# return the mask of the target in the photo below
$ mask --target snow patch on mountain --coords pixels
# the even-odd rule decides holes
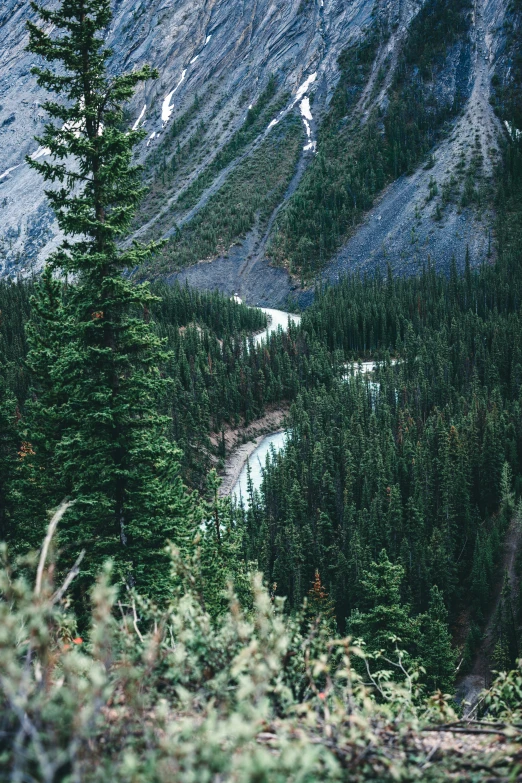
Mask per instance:
[[[188,69],[183,69],[181,76],[176,86],[163,100],[161,116],[163,124],[165,125],[171,117],[174,107],[171,103],[172,98],[179,88],[183,82]]]
[[[134,131],[138,129],[146,111],[147,105],[145,104],[142,109],[137,119],[133,125],[132,128]]]
[[[309,88],[316,80],[317,76],[317,72],[314,72],[302,83],[297,92],[294,101],[292,105],[295,106],[303,97],[307,92]]]
[[[504,123],[507,130],[511,138],[515,141],[519,140],[522,136],[522,131],[518,129],[514,126],[507,120],[505,120]]]
[[[303,98],[300,104],[300,110],[307,134],[307,144],[303,147],[303,151],[316,151],[317,143],[312,137],[312,132],[310,123],[314,120],[311,112],[309,96]]]
[[[0,180],[1,180],[7,177],[11,172],[20,167],[23,164],[19,164],[9,168],[1,174],[0,175]]]

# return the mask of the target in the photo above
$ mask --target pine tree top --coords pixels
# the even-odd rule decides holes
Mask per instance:
[[[52,120],[37,140],[48,153],[50,160],[27,159],[28,165],[42,174],[44,180],[52,185],[46,192],[63,234],[76,237],[74,244],[67,241],[52,259],[53,265],[67,272],[78,273],[101,266],[106,268],[109,260],[114,271],[138,264],[151,253],[155,246],[142,247],[134,246],[127,252],[117,252],[116,241],[127,230],[144,190],[140,178],[141,168],[132,163],[133,148],[145,136],[142,131],[123,128],[123,104],[132,97],[136,84],[158,76],[148,65],[126,74],[111,76],[107,73],[107,62],[112,53],[104,44],[104,32],[111,18],[110,0],[64,0],[56,11],[31,3],[42,22],[52,26],[50,31],[28,21],[30,39],[28,49],[53,67],[34,66],[32,70],[40,86],[60,96],[60,101],[49,100],[43,105]]]

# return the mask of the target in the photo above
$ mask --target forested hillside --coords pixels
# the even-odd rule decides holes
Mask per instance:
[[[123,111],[121,122],[128,129],[144,131],[135,151],[148,192],[139,204],[125,241],[162,238],[168,241],[163,253],[149,258],[137,276],[176,278],[202,289],[240,295],[247,303],[281,307],[288,299],[309,304],[316,277],[334,281],[353,269],[385,271],[388,262],[397,274],[419,274],[428,255],[437,269],[449,272],[453,256],[460,270],[467,252],[473,268],[494,256],[495,174],[504,141],[520,132],[519,89],[521,10],[518,3],[505,0],[400,0],[355,0],[351,3],[291,0],[278,7],[265,0],[248,7],[229,0],[153,3],[139,5],[121,0],[103,34],[113,53],[107,64],[111,74],[131,62],[137,69],[146,61],[158,69],[158,79],[141,83]],[[25,275],[38,268],[63,239],[37,176],[24,161],[24,153],[39,161],[47,160],[47,148],[32,139],[45,122],[44,93],[33,77],[23,29],[35,11],[8,0],[4,16],[2,88],[0,98],[0,262],[3,276]]]
[[[299,188],[279,217],[270,253],[278,260],[290,264],[290,270],[300,269],[305,277],[313,277],[321,270],[341,244],[349,229],[355,226],[385,186],[404,174],[412,174],[462,108],[465,98],[458,79],[456,93],[443,100],[437,93],[436,80],[442,78],[447,52],[462,43],[469,31],[472,3],[467,0],[452,2],[438,1],[424,5],[411,24],[388,90],[386,112],[379,106],[369,109],[362,125],[358,110],[365,93],[378,49],[386,44],[393,32],[388,28],[376,26],[363,44],[358,43],[344,50],[339,60],[340,76],[328,113],[322,124],[318,141],[318,155],[308,169]],[[383,67],[373,88],[376,92],[386,79]]]
[[[247,218],[267,232],[275,204],[292,175],[282,150],[298,153],[299,126],[293,116],[279,117],[277,134],[258,145],[245,169],[235,171],[221,192],[219,231],[201,213],[169,243],[127,241],[146,190],[135,153],[146,134],[126,123],[125,106],[142,85],[159,77],[148,65],[112,76],[103,32],[111,23],[110,0],[64,0],[29,23],[29,50],[39,61],[32,74],[51,97],[44,107],[51,118],[38,140],[48,153],[25,161],[47,183],[49,199],[64,238],[38,277],[0,281],[0,542],[0,777],[14,781],[258,782],[301,781],[515,781],[521,779],[522,479],[522,136],[509,132],[503,138],[489,185],[496,220],[492,255],[474,268],[469,253],[441,272],[427,254],[409,278],[378,268],[317,286],[314,303],[286,328],[265,334],[270,314],[217,292],[201,292],[174,281],[146,282],[142,270],[194,252],[200,239],[213,247]],[[436,108],[425,88],[471,23],[470,6],[465,3],[424,5],[414,17],[388,86],[394,102],[385,119],[373,114],[364,88],[389,29],[346,51],[341,60],[342,78],[318,139],[319,153],[277,219],[277,234],[288,259],[301,240],[295,262],[304,278],[321,267],[326,239],[334,245],[355,214],[315,174],[331,166],[328,183],[347,176],[345,166],[361,167],[359,198],[371,199],[380,187],[422,158],[459,107]],[[220,494],[220,475],[231,455],[227,433],[241,435],[273,409],[285,417],[286,447],[268,457],[259,489],[249,476],[247,497],[238,502]],[[277,86],[271,81],[240,132],[184,192],[184,205],[190,208],[249,141],[257,123],[279,110]],[[357,157],[343,152],[337,131],[352,100],[369,110]],[[518,121],[519,90],[503,79],[494,88],[498,111]],[[304,194],[316,207],[316,222],[299,227]],[[232,182],[242,187],[233,226],[227,218]],[[512,31],[506,31],[506,55],[519,68]],[[478,692],[467,691],[466,678],[477,673],[481,665]],[[145,204],[152,210],[162,191],[157,183]],[[266,192],[247,174],[262,169]]]

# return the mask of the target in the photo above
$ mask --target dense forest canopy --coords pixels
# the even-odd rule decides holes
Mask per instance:
[[[288,446],[267,468],[261,492],[234,515],[245,563],[256,561],[270,584],[275,583],[290,610],[299,608],[317,569],[334,604],[339,631],[347,630],[352,613],[365,605],[364,574],[385,550],[390,561],[402,566],[400,598],[413,621],[429,610],[431,589],[439,589],[453,623],[464,604],[472,607],[472,624],[480,628],[498,572],[497,565],[512,510],[502,511],[507,496],[520,496],[522,447],[520,404],[522,365],[519,309],[521,300],[519,202],[520,152],[509,146],[501,183],[503,209],[499,232],[502,238],[497,263],[459,275],[454,267],[448,279],[428,266],[419,278],[349,278],[318,293],[316,303],[303,315],[301,326],[271,337],[267,345],[255,346],[249,336],[265,325],[263,314],[214,294],[195,293],[188,288],[157,286],[151,290],[158,299],[151,304],[151,324],[168,349],[163,366],[170,385],[160,407],[170,437],[182,451],[181,470],[186,484],[205,492],[207,471],[226,456],[209,438],[225,425],[247,423],[261,415],[269,404],[291,403]],[[17,440],[34,452],[35,437],[29,431],[29,411],[39,396],[26,363],[27,341],[24,325],[31,316],[31,295],[45,283],[1,283],[3,365],[8,392],[4,404],[18,411],[12,425],[12,454],[20,450]],[[29,525],[34,546],[45,529],[45,500],[39,497],[40,531],[27,516],[29,492],[11,491],[3,513],[5,535],[23,550]],[[372,381],[346,370],[348,363],[373,356],[379,361]],[[23,458],[24,472],[37,456],[30,453]],[[509,664],[515,661],[519,647],[510,645]],[[58,295],[64,303],[70,294],[65,289]],[[20,482],[23,470],[11,470]],[[25,512],[15,510],[19,497]]]
[[[101,32],[111,18],[108,0],[65,0],[57,11],[39,10],[40,18],[61,32],[58,40],[31,23],[29,48],[51,65],[34,69],[41,84],[60,97],[45,106],[52,119],[40,139],[52,152],[52,162],[29,161],[48,182],[61,184],[49,196],[67,239],[36,279],[0,282],[0,539],[6,542],[0,579],[1,772],[11,770],[11,780],[161,780],[415,780],[426,767],[431,780],[442,779],[412,738],[421,723],[458,721],[454,677],[470,670],[496,595],[491,668],[512,672],[497,679],[483,705],[499,733],[520,719],[521,596],[500,569],[506,540],[518,541],[522,509],[522,138],[506,140],[498,173],[496,258],[473,270],[468,259],[454,259],[448,276],[437,273],[428,260],[416,277],[348,275],[335,286],[320,287],[302,320],[258,343],[252,337],[268,325],[264,313],[215,293],[202,293],[177,285],[137,283],[124,273],[163,251],[158,244],[121,246],[143,192],[132,149],[143,134],[122,129],[122,107],[140,81],[156,76],[149,68],[109,79]],[[219,496],[219,472],[227,456],[224,428],[244,428],[275,405],[289,407],[286,447],[268,459],[259,491],[251,483],[244,506]],[[411,41],[395,84],[398,114],[415,101],[408,82],[412,61],[437,58],[437,47],[416,51]],[[410,129],[419,145],[405,144],[415,157],[426,151],[445,116],[427,121],[428,106],[420,104]],[[388,125],[381,153],[383,183],[394,165],[407,171],[409,161]],[[367,66],[365,50],[358,50],[357,68],[349,51],[329,122],[341,111],[346,77]],[[298,199],[282,218],[280,240],[291,244],[301,205]],[[466,24],[469,7],[464,1],[452,7],[445,35]],[[252,125],[273,104],[273,83],[247,122]],[[418,36],[442,20],[419,13]],[[357,370],[365,358],[376,363],[370,376]],[[503,776],[513,758],[502,756],[497,766]],[[521,577],[522,555],[515,552],[514,574]],[[214,164],[219,169],[228,161],[226,148]],[[349,215],[335,215],[341,231]]]

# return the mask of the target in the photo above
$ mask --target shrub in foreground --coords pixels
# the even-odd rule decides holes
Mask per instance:
[[[184,563],[174,549],[169,551],[180,588],[174,591],[168,605],[160,608],[130,592],[121,596],[111,584],[111,565],[104,567],[93,590],[89,633],[79,638],[66,591],[81,565],[75,565],[61,586],[54,584],[51,534],[64,507],[56,514],[40,554],[11,565],[3,548],[0,579],[0,779],[16,781],[133,781],[147,783],[226,781],[280,783],[288,781],[438,780],[449,774],[459,780],[484,780],[514,772],[518,747],[504,741],[521,736],[516,727],[499,723],[509,706],[520,686],[520,675],[513,674],[496,683],[489,698],[498,723],[488,725],[501,736],[505,744],[481,747],[474,734],[472,749],[464,740],[452,745],[452,735],[435,731],[440,722],[459,728],[448,698],[439,693],[419,705],[415,674],[404,670],[404,682],[397,684],[388,671],[373,672],[375,664],[348,640],[328,639],[328,623],[304,613],[290,619],[264,588],[259,574],[251,576],[252,606],[245,612],[230,587],[227,611],[213,621],[199,592],[198,556]]]

